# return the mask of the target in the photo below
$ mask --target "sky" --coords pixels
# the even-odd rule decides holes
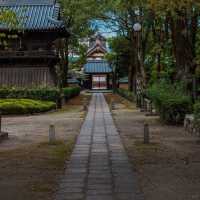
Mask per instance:
[[[113,30],[107,27],[109,26],[106,26],[105,22],[99,21],[94,21],[92,24],[92,26],[95,30],[95,28],[98,29],[98,32],[105,37],[108,38],[116,36],[116,33],[112,31]]]

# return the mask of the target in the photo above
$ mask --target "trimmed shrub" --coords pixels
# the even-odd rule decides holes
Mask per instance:
[[[66,100],[70,100],[69,99],[79,95],[81,90],[80,87],[66,87],[68,88],[63,88],[63,94]]]
[[[0,98],[7,98],[24,99],[33,99],[37,100],[52,101],[56,102],[60,97],[60,93],[58,89],[56,88],[40,88],[36,89],[20,88],[0,88]]]
[[[151,99],[155,106],[157,111],[160,115],[161,118],[163,122],[170,124],[179,124],[183,123],[186,114],[191,112],[192,110],[192,102],[190,97],[184,94],[183,89],[181,85],[175,84],[173,85],[168,83],[164,83],[160,82],[151,86],[147,91],[147,96]]]
[[[194,115],[194,127],[199,134],[200,132],[200,102],[199,101],[195,103],[193,107]]]
[[[131,101],[135,101],[135,97],[134,93],[129,91],[125,89],[118,88],[117,90],[116,88],[116,92],[123,97]]]
[[[200,102],[196,102],[193,107],[195,119],[198,120],[200,120]]]
[[[56,103],[47,101],[43,101],[27,99],[1,99],[0,102],[0,110],[4,115],[13,114],[29,114],[45,112],[49,111],[53,109],[56,109]]]

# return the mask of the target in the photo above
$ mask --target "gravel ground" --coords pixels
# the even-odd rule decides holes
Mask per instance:
[[[66,162],[70,157],[77,135],[78,135],[86,113],[83,109],[84,104],[88,103],[90,96],[86,95],[82,95],[69,101],[63,109],[56,112],[41,115],[17,117],[7,117],[3,119],[3,130],[9,132],[9,139],[0,143],[0,199],[5,200],[52,200],[58,186],[60,179],[65,170]],[[53,145],[48,145],[48,130],[50,124],[55,124],[56,128],[56,136],[58,141]]]
[[[162,125],[158,117],[147,117],[136,108],[135,105],[116,95],[108,94],[107,93],[106,98],[110,105],[112,105],[112,112],[117,126],[122,138],[127,151],[135,169],[139,173],[140,179],[140,184],[145,196],[145,200],[200,200],[200,147],[199,138],[192,136],[184,131],[183,127],[171,126]],[[145,122],[150,123],[151,145],[143,145],[143,131]]]
[[[0,146],[0,151],[4,150],[13,149],[32,144],[48,141],[48,137],[49,125],[54,124],[56,128],[56,136],[58,140],[66,140],[69,136],[78,135],[84,116],[83,103],[88,97],[83,95],[79,97],[71,100],[64,106],[62,110],[59,110],[55,112],[39,115],[24,116],[12,117],[4,117],[2,121],[2,130],[9,133],[9,140],[3,142]]]

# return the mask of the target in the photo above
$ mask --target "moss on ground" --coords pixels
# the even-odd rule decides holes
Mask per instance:
[[[20,149],[9,151],[0,152],[0,176],[3,177],[13,178],[14,175],[14,181],[22,180],[20,187],[21,192],[19,196],[20,200],[25,200],[25,196],[29,195],[30,196],[29,200],[42,199],[48,199],[53,196],[55,192],[58,185],[60,175],[64,172],[66,160],[69,160],[71,154],[75,143],[75,137],[71,137],[66,141],[57,141],[53,144],[50,145],[49,143],[45,142],[27,147],[27,149]]]

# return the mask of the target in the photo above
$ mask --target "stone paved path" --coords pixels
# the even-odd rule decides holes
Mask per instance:
[[[132,170],[118,132],[117,131],[107,104],[102,93],[99,94],[93,94],[93,96],[89,108],[88,114],[83,125],[70,161],[67,165],[66,173],[62,179],[59,190],[56,197],[56,200],[141,200],[143,198],[138,189],[136,176]]]

